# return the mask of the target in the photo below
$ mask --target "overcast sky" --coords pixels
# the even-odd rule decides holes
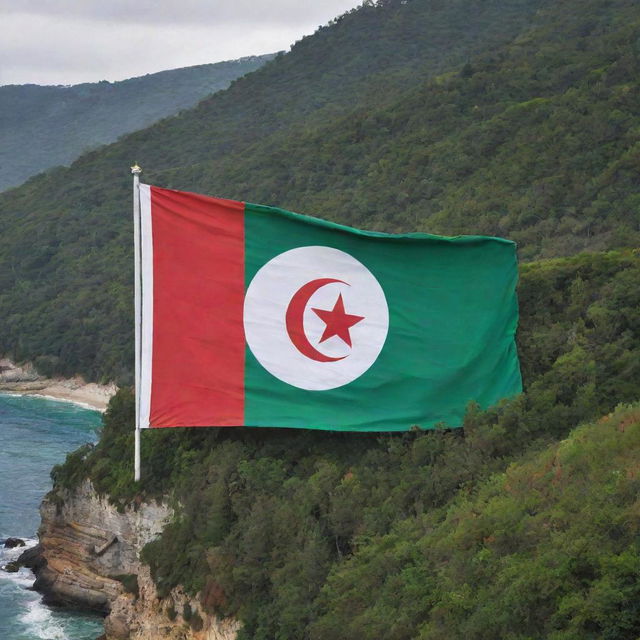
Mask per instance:
[[[115,0],[0,0],[0,22],[2,29],[0,40],[0,84],[71,84],[104,80],[118,80],[167,69],[232,59],[244,56],[285,50],[304,35],[310,34],[334,17],[360,4],[361,0]]]

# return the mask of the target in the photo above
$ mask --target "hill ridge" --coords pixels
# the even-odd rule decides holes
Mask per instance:
[[[32,175],[59,164],[68,164],[89,148],[112,142],[122,135],[134,131],[185,108],[191,107],[211,93],[226,88],[236,78],[254,70],[273,58],[277,54],[266,54],[262,56],[248,56],[238,59],[162,71],[113,82],[103,81],[70,85],[0,85],[0,189],[16,186]]]

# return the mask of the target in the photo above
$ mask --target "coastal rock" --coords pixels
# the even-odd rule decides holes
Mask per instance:
[[[222,620],[203,611],[198,597],[191,598],[179,587],[173,590],[167,598],[159,598],[148,567],[140,562],[139,554],[144,545],[158,535],[174,514],[167,504],[151,502],[120,510],[97,494],[88,480],[73,491],[57,489],[46,497],[41,506],[40,544],[20,555],[19,563],[33,569],[37,577],[34,587],[42,593],[47,603],[97,611],[106,614],[104,640],[235,640],[241,624],[231,618]],[[137,590],[125,589],[123,577],[137,578]],[[186,604],[192,613],[189,622],[182,617]],[[202,619],[202,626],[192,624],[194,619]]]
[[[114,640],[129,640],[131,631],[127,618],[121,615],[116,615],[112,614],[105,619],[105,638],[110,638]]]
[[[73,492],[58,490],[46,497],[41,506],[40,550],[28,557],[24,564],[31,567],[36,575],[35,589],[43,593],[46,603],[83,608],[108,613],[112,602],[124,591],[122,583],[114,576],[136,573],[139,567],[138,554],[144,545],[159,534],[171,515],[171,511],[166,504],[144,503],[137,509],[127,509],[120,513],[106,498],[98,496],[90,482],[86,481]]]
[[[42,545],[38,544],[33,547],[29,548],[22,552],[17,561],[20,567],[21,566],[27,567],[36,573],[38,569],[42,567],[45,561],[42,555],[43,550]]]
[[[40,377],[31,364],[27,364],[19,366],[7,359],[0,359],[0,383],[21,383],[37,381]]]
[[[4,548],[12,549],[18,547],[23,547],[27,544],[22,540],[18,538],[11,537],[4,540]]]
[[[165,598],[159,598],[148,567],[142,565],[138,574],[139,597],[135,598],[129,594],[121,594],[113,604],[110,615],[105,619],[106,640],[236,640],[241,624],[236,620],[231,618],[221,619],[206,613],[202,609],[199,598],[191,598],[178,586]],[[196,617],[202,620],[202,628],[194,629],[191,625]],[[191,614],[190,620],[185,620],[182,615],[187,604]],[[169,616],[169,610],[173,612],[171,620]],[[127,630],[130,635],[122,635]]]

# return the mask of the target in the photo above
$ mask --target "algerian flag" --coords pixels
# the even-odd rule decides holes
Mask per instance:
[[[423,234],[392,235],[362,231],[274,208],[141,185],[143,294],[142,301],[141,427],[209,426],[267,426],[352,431],[403,431],[413,427],[432,428],[439,423],[460,427],[467,403],[474,401],[485,407],[522,390],[514,337],[518,318],[516,293],[517,269],[515,244],[505,239],[475,236],[450,238]]]

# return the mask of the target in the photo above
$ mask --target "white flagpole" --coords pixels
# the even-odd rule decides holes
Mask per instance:
[[[134,229],[134,299],[135,331],[135,368],[134,372],[135,380],[135,440],[134,463],[134,479],[137,483],[140,479],[141,471],[140,448],[140,397],[141,375],[141,308],[142,289],[141,276],[141,217],[139,183],[139,176],[142,171],[137,163],[130,169],[133,176],[133,207]]]

